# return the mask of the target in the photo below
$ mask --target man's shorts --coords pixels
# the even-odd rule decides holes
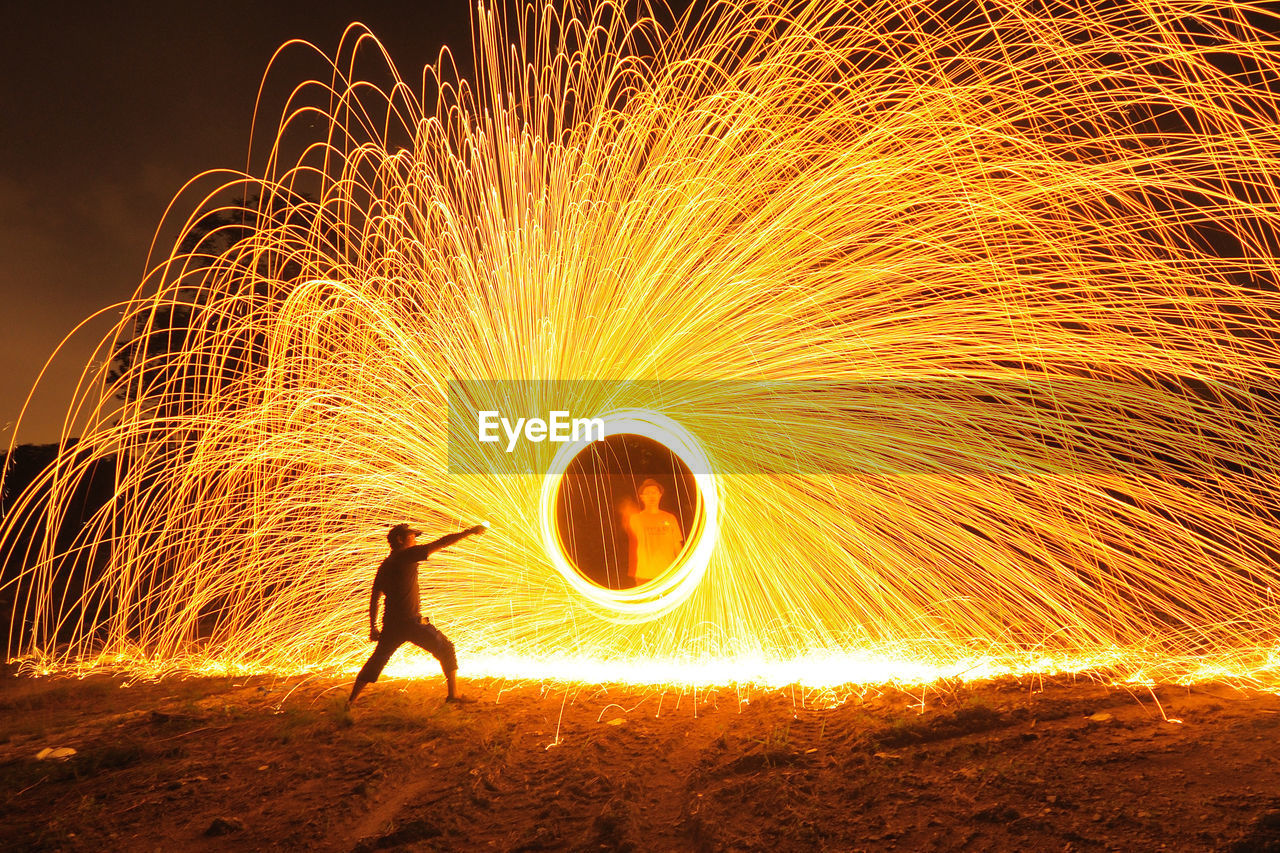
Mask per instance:
[[[430,623],[419,622],[399,625],[385,625],[375,649],[357,677],[360,681],[375,682],[393,653],[405,642],[410,642],[430,653],[440,662],[443,672],[447,674],[456,671],[457,665],[454,645],[447,637]]]

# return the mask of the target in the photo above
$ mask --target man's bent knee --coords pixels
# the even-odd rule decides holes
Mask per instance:
[[[457,666],[456,651],[453,643],[447,639],[443,639],[436,655],[441,664],[443,671],[447,674],[457,670]]]

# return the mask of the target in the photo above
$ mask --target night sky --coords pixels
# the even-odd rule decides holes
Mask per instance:
[[[213,4],[10,4],[6,9],[0,53],[4,85],[0,100],[0,297],[0,443],[7,446],[25,398],[47,357],[63,337],[88,316],[130,296],[141,280],[149,245],[166,207],[187,179],[209,168],[244,168],[254,103],[263,73],[275,49],[291,38],[305,39],[332,54],[346,25],[355,19],[369,26],[385,44],[406,80],[418,81],[422,64],[433,61],[444,43],[469,58],[469,5],[465,2],[235,2]],[[92,351],[118,313],[94,324],[55,363],[18,434],[21,443],[55,442],[75,384]],[[299,60],[273,79],[280,85],[317,77],[323,66]]]

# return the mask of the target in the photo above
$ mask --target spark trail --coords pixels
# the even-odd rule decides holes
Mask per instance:
[[[641,5],[529,9],[511,19],[482,8],[474,15],[475,74],[464,78],[446,52],[415,87],[402,81],[367,31],[349,28],[325,78],[299,85],[277,116],[260,105],[249,171],[203,175],[172,206],[184,235],[162,251],[75,395],[67,430],[84,437],[9,510],[3,541],[22,573],[8,585],[26,632],[8,651],[38,668],[120,666],[139,671],[356,667],[368,653],[363,609],[387,524],[409,519],[440,533],[488,518],[492,531],[424,564],[424,603],[459,645],[463,673],[651,682],[797,681],[814,684],[1099,666],[1136,678],[1225,676],[1277,685],[1277,487],[1280,483],[1277,198],[1280,61],[1271,13],[1242,3],[980,3],[944,9],[875,0],[867,4],[724,4],[665,28]],[[609,391],[611,380],[699,381],[699,394],[671,400],[660,410],[698,441],[712,466],[717,529],[695,583],[642,618],[620,618],[574,588],[540,534],[547,511],[540,474],[488,476],[478,460],[447,461],[447,381],[499,380],[532,411],[562,382],[585,414],[654,404]],[[71,542],[57,540],[70,494],[107,459],[118,459],[112,498]],[[764,380],[815,390],[751,405],[736,383]]]

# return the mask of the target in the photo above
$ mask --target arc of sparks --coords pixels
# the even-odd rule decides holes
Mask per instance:
[[[868,4],[719,2],[702,18],[664,29],[644,5],[532,6],[510,21],[483,7],[475,14],[476,77],[461,79],[445,53],[416,90],[395,75],[382,87],[356,73],[380,48],[361,27],[347,31],[327,78],[294,89],[255,168],[203,178],[172,209],[195,211],[139,289],[76,396],[68,433],[82,436],[7,513],[2,538],[18,577],[8,586],[22,639],[8,651],[39,669],[115,665],[141,671],[355,667],[365,654],[361,612],[386,525],[407,518],[443,530],[463,519],[493,519],[491,534],[433,564],[424,595],[463,651],[463,671],[649,681],[793,680],[813,684],[1101,664],[1184,679],[1210,673],[1276,684],[1276,490],[1280,480],[1277,211],[1279,65],[1272,12],[1246,3],[982,3],[949,16],[880,0]],[[664,411],[729,471],[719,478],[718,537],[697,587],[657,619],[625,625],[599,618],[566,581],[541,537],[542,479],[450,472],[445,464],[444,384],[450,379],[727,381]],[[810,382],[835,392],[771,404],[767,429],[727,380]],[[59,539],[71,495],[116,459],[111,497],[70,542]],[[601,392],[584,410],[626,407]]]

